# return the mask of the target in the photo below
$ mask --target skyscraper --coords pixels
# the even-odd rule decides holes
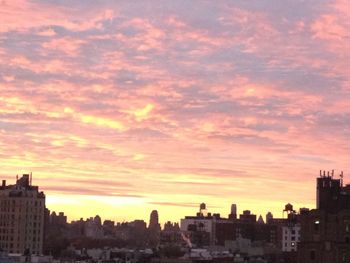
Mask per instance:
[[[18,178],[15,185],[6,185],[6,181],[4,179],[0,188],[0,248],[4,251],[10,253],[19,253],[23,254],[27,253],[32,254],[41,254],[43,249],[44,220],[45,200],[45,196],[43,192],[39,192],[38,186],[31,186],[31,176],[25,173],[19,180]]]
[[[317,179],[317,205],[317,209],[308,210],[304,210],[301,216],[301,241],[298,245],[298,262],[303,263],[315,262],[320,263],[350,262],[350,184],[343,186],[343,173],[340,174],[340,178],[334,178],[334,171],[328,173],[320,171],[320,175]]]
[[[159,223],[158,211],[157,210],[153,210],[150,215],[149,227],[150,229],[153,228],[158,228],[160,226]]]
[[[231,211],[229,215],[229,219],[237,219],[237,206],[236,204],[232,204],[231,207]]]

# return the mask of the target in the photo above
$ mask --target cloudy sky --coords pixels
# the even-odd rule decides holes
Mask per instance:
[[[159,209],[161,222],[196,213],[199,202],[206,202],[210,211],[228,215],[231,203],[237,203],[239,212],[247,208],[260,215],[270,211],[281,217],[283,205],[289,201],[298,207],[315,207],[315,181],[320,169],[342,171],[350,174],[350,32],[350,3],[346,0],[244,0],[196,1],[150,0],[136,1],[0,0],[0,149],[1,177],[13,184],[16,174],[33,171],[33,183],[46,192],[48,209],[67,212],[69,219],[98,215],[120,221],[138,218],[147,220],[152,209]]]

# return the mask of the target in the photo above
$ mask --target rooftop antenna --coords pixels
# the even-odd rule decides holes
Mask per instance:
[[[344,175],[342,170],[340,174],[341,181],[341,185],[343,188],[343,179]]]
[[[322,170],[320,170],[320,177],[322,177]]]
[[[32,183],[32,172],[30,172],[30,180],[29,184],[31,187]]]
[[[332,179],[334,175],[334,168],[332,171]]]
[[[323,175],[325,178],[326,174],[325,169],[323,172]]]

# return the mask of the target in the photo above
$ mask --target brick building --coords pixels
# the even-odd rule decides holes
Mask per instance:
[[[319,178],[317,178],[317,209],[312,210],[305,214],[301,215],[301,240],[298,251],[298,262],[303,263],[350,263],[350,185],[343,186],[342,173],[339,179],[333,179],[334,173],[329,173],[321,172]]]
[[[45,196],[43,192],[39,192],[38,186],[31,186],[31,175],[25,174],[19,179],[18,178],[15,185],[6,185],[6,181],[3,180],[0,190],[0,248],[4,251],[9,253],[32,254],[42,254],[43,246],[44,230]]]

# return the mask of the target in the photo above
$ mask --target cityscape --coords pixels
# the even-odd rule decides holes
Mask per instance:
[[[237,214],[237,204],[232,204],[228,216],[210,212],[204,203],[199,204],[199,211],[194,215],[186,216],[179,222],[167,222],[161,227],[157,210],[151,211],[149,222],[137,219],[129,222],[115,222],[107,219],[102,222],[100,215],[85,219],[69,222],[63,212],[50,211],[45,205],[45,193],[37,186],[32,185],[32,174],[24,174],[16,179],[15,184],[8,184],[4,179],[0,188],[0,244],[3,260],[7,262],[136,262],[250,262],[258,263],[277,262],[303,263],[312,262],[350,262],[350,184],[344,185],[342,172],[338,177],[332,172],[321,171],[316,181],[317,200],[316,209],[301,208],[297,212],[289,202],[283,209],[283,217],[277,218],[269,211],[264,218],[244,209],[242,214]]]
[[[0,263],[294,263],[350,263],[350,88],[350,0],[6,0],[0,1]]]

